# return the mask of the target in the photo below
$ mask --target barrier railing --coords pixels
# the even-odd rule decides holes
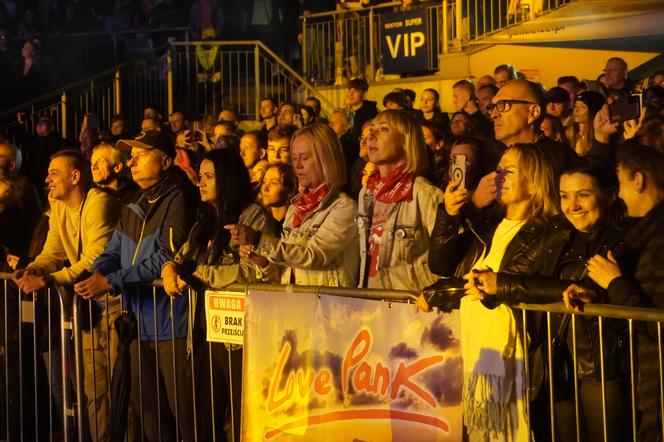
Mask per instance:
[[[301,17],[303,40],[303,69],[305,77],[313,84],[343,84],[346,79],[360,76],[369,79],[379,79],[383,41],[381,29],[382,15],[397,10],[401,2],[392,2],[365,8],[319,13]],[[522,23],[576,0],[444,0],[438,4],[424,6],[428,20],[426,35],[428,69],[433,72],[439,69],[439,56],[452,51],[460,51],[467,43],[477,41],[485,36]]]
[[[171,70],[173,77],[172,95],[173,99],[169,106],[169,113],[174,109],[184,110],[192,115],[209,114],[216,115],[225,107],[235,108],[244,119],[260,120],[259,106],[261,98],[272,97],[278,102],[288,101],[303,102],[307,96],[315,96],[320,100],[324,111],[331,112],[335,106],[321,94],[297,72],[282,60],[261,41],[193,41],[193,42],[171,42]]]
[[[20,147],[25,143],[30,144],[30,140],[35,136],[35,128],[40,118],[44,116],[50,117],[59,133],[73,144],[77,144],[79,134],[83,118],[87,113],[94,113],[98,118],[101,131],[110,127],[114,115],[121,113],[128,119],[131,131],[135,130],[142,117],[144,107],[149,105],[164,109],[167,103],[165,46],[156,50],[151,56],[134,60],[99,73],[92,77],[70,84],[63,88],[6,111],[0,114],[0,133]],[[20,120],[16,117],[21,114]]]
[[[97,72],[111,68],[137,56],[150,54],[157,48],[163,46],[173,39],[186,41],[191,39],[191,29],[186,27],[149,29],[106,32],[93,32],[52,35],[48,35],[42,38],[41,52],[43,60],[48,68],[57,67],[49,74],[54,77],[54,86],[62,86],[93,75]],[[12,38],[9,44],[23,44],[24,38]]]
[[[120,335],[117,355],[111,355],[113,339],[108,337],[113,318],[119,316],[118,311],[95,318],[91,304],[77,296],[71,298],[61,289],[22,295],[5,274],[0,274],[4,289],[2,365],[0,399],[4,406],[0,413],[1,429],[7,440],[86,440],[89,434],[95,440],[117,440],[118,432],[134,431],[129,440],[156,439],[213,440],[222,439],[224,416],[222,411],[233,394],[233,376],[240,376],[242,366],[233,347],[205,342],[199,331],[201,316],[201,294],[185,293],[188,312],[189,339],[176,338],[174,323],[168,324],[168,339],[150,337],[139,342]],[[557,304],[521,304],[514,306],[523,330],[529,330],[533,319],[543,319],[544,338],[542,345],[545,376],[539,398],[544,410],[528,400],[531,430],[549,433],[550,440],[586,440],[582,430],[589,417],[583,415],[584,401],[590,400],[583,383],[594,382],[598,387],[595,396],[604,441],[617,436],[606,432],[615,427],[614,417],[616,407],[623,411],[621,426],[630,433],[622,440],[638,440],[639,419],[637,381],[637,349],[647,339],[655,340],[658,390],[649,393],[657,396],[657,405],[662,402],[663,358],[661,324],[664,320],[664,310],[587,303],[583,312],[573,313]],[[572,367],[577,367],[578,358],[577,339],[589,324],[595,324],[600,370],[593,381],[580,376],[577,369],[571,369],[572,393],[563,403],[558,396],[561,387],[550,373],[554,373],[555,331],[556,315],[571,315],[569,325]],[[316,296],[346,297],[393,303],[413,302],[417,294],[413,292],[254,284],[248,285],[235,284],[223,290],[232,294],[251,294],[259,292],[306,293]],[[148,288],[154,309],[150,318],[132,315],[139,330],[162,327],[164,318],[157,316],[157,301],[165,296],[157,284]],[[615,404],[615,379],[627,382],[622,404]],[[609,373],[608,365],[616,366],[616,360],[608,358],[624,358],[625,369],[617,373]],[[223,362],[231,383],[219,382],[220,374],[213,371]],[[525,352],[526,381],[535,375],[530,372],[532,352]],[[101,301],[103,311],[110,312],[115,301],[107,297]],[[239,423],[238,410],[230,403],[230,422]],[[523,347],[528,348],[536,338],[523,334]],[[127,408],[131,393],[139,404],[138,409]],[[623,337],[618,348],[607,333]],[[174,318],[174,299],[169,299],[170,318]],[[45,337],[47,343],[40,352],[39,336]],[[132,368],[118,369],[118,365],[126,364],[129,356]],[[239,441],[239,427],[229,433]],[[271,311],[270,315],[287,316],[287,312]],[[83,332],[86,316],[90,331]],[[119,412],[128,420],[117,422]],[[561,404],[566,406],[567,414],[561,412]],[[663,424],[659,413],[659,434]],[[219,353],[228,360],[218,361]],[[293,318],[294,324],[303,318]],[[568,429],[561,435],[561,427]]]

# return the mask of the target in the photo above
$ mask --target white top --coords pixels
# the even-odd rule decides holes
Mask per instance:
[[[498,226],[495,231],[490,245],[489,252],[486,256],[482,255],[478,261],[473,266],[474,269],[489,269],[495,272],[499,270],[501,262],[507,247],[512,240],[520,230],[525,223],[525,220],[511,220],[504,218]]]

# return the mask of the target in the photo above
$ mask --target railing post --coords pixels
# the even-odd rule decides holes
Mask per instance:
[[[254,44],[254,76],[255,78],[254,83],[255,109],[255,120],[260,122],[260,113],[261,85],[261,81],[260,74],[261,76],[260,63],[260,55],[259,48],[258,44]]]
[[[114,78],[114,111],[116,115],[121,113],[121,91],[120,74],[120,70],[116,70]]]
[[[448,9],[447,11],[448,5],[447,0],[442,0],[442,19],[443,25],[442,32],[443,36],[442,41],[442,53],[447,55],[448,51],[448,47],[449,43],[448,38]]]
[[[464,38],[463,19],[463,0],[456,0],[455,17],[455,41],[460,48]]]
[[[169,116],[173,113],[173,73],[172,69],[173,65],[172,48],[171,46],[167,51],[167,110]]]
[[[82,348],[81,325],[81,320],[80,297],[74,295],[73,300],[73,308],[72,312],[73,316],[73,323],[74,353],[74,364],[76,399],[76,415],[78,439],[81,442],[85,441],[85,434],[83,426],[84,417],[83,413],[85,412],[83,405],[84,388],[83,381],[83,359]]]
[[[60,108],[61,106],[61,136],[66,139],[67,137],[67,98],[66,93],[64,90],[61,95]]]
[[[308,65],[308,61],[307,32],[307,27],[306,29],[307,22],[307,18],[308,17],[304,16],[302,22],[302,46],[301,50],[302,56],[302,71],[304,75],[306,80],[309,81],[310,77],[310,72],[308,72],[309,67]]]
[[[369,12],[369,68],[368,73],[370,78],[368,80],[375,80],[375,42],[374,9],[370,7]]]

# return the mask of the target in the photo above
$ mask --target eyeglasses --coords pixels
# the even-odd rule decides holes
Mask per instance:
[[[505,100],[499,100],[495,103],[491,103],[487,105],[487,112],[491,113],[494,108],[501,113],[507,112],[511,109],[513,104],[538,104],[533,102],[522,100],[516,100],[509,99]]]

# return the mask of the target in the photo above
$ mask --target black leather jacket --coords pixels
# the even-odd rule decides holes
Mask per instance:
[[[621,236],[617,228],[605,225],[593,235],[584,238],[560,215],[547,222],[534,220],[527,223],[509,244],[498,271],[496,296],[482,302],[488,307],[502,303],[515,304],[520,302],[535,303],[547,303],[560,301],[563,290],[575,280],[583,280],[583,284],[601,290],[585,276],[585,264],[587,259],[599,253],[604,255],[619,244]],[[436,225],[431,236],[431,245],[429,255],[429,265],[432,272],[445,277],[458,277],[444,281],[444,289],[450,291],[449,284],[460,284],[459,277],[468,272],[490,242],[501,215],[497,208],[490,209],[491,213],[483,212],[482,216],[468,211],[457,216],[448,216],[442,203],[438,210]],[[580,377],[598,379],[600,372],[598,320],[581,318],[577,322],[577,366]],[[605,376],[612,377],[624,372],[623,350],[626,343],[619,322],[605,321],[604,330]],[[528,330],[533,348],[546,337],[541,315],[532,315]],[[451,299],[436,298],[444,308],[457,307],[459,295]],[[568,333],[571,348],[572,333]],[[558,329],[554,325],[552,333]]]
[[[574,229],[561,215],[551,221],[545,229],[544,237],[551,236],[557,238],[554,243],[547,241],[548,247],[538,255],[537,274],[529,275],[504,273],[498,274],[498,294],[504,302],[514,303],[523,302],[553,302],[560,301],[562,292],[571,284],[575,282],[583,286],[592,288],[600,294],[602,303],[613,303],[608,294],[587,277],[586,263],[588,259],[597,254],[606,256],[609,250],[621,249],[622,245],[622,231],[612,224],[608,223],[601,226],[595,231],[589,234],[585,234]],[[600,356],[599,323],[595,317],[576,316],[576,327],[577,374],[582,378],[600,380]],[[625,321],[605,319],[603,326],[603,346],[605,365],[605,378],[611,378],[624,374],[626,370],[626,353],[628,346]],[[566,336],[569,350],[573,349],[571,323],[567,329]],[[552,325],[552,335],[556,334],[558,327]],[[562,318],[556,317],[553,322],[559,322]],[[541,334],[546,339],[546,331]]]

